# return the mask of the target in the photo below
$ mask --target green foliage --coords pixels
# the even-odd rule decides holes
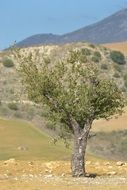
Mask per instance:
[[[125,79],[124,84],[127,89],[127,80],[126,81]]]
[[[84,128],[87,122],[96,119],[102,118],[109,119],[112,115],[121,113],[122,109],[124,106],[124,99],[123,95],[114,82],[104,78],[99,75],[99,68],[92,63],[84,63],[82,59],[82,51],[76,50],[78,51],[72,51],[67,57],[62,60],[58,61],[54,63],[45,63],[45,59],[41,66],[34,63],[30,57],[22,63],[20,71],[22,75],[24,84],[25,84],[29,99],[39,104],[43,104],[47,105],[50,111],[51,116],[54,120],[59,121],[65,125],[72,129],[72,122],[75,121],[79,124],[80,128]]]
[[[116,78],[120,78],[120,74],[117,72],[115,72],[113,76]]]
[[[4,66],[10,68],[14,66],[14,65],[13,61],[9,58],[5,57],[7,58],[2,59],[4,60],[2,61]]]
[[[125,58],[123,54],[124,53],[122,53],[118,51],[111,51],[110,56],[111,59],[116,63],[121,65],[125,64]]]
[[[127,73],[123,76],[124,80],[126,80],[127,82]]]
[[[121,89],[121,91],[125,93],[127,91],[125,87],[123,86]]]
[[[113,65],[115,69],[119,72],[122,72],[122,68],[121,67],[123,66],[116,64]]]
[[[94,56],[101,58],[101,55],[99,51],[95,51],[94,54]]]
[[[95,48],[95,45],[93,44],[89,44],[89,47],[94,48]]]
[[[8,108],[12,110],[17,111],[18,109],[18,107],[16,103],[8,103]]]
[[[127,75],[126,73],[123,77],[124,79],[124,84],[127,89]]]
[[[92,60],[93,62],[97,62],[101,61],[101,56],[100,52],[96,51],[95,51],[93,55]]]
[[[104,63],[102,64],[101,65],[101,69],[106,70],[108,70],[108,65]]]
[[[82,54],[87,56],[91,55],[91,53],[90,49],[86,48],[82,48],[81,50]]]

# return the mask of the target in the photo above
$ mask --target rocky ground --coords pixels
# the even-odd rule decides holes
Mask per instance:
[[[121,190],[127,189],[127,163],[119,161],[120,162],[109,162],[100,160],[97,162],[88,160],[86,163],[86,168],[88,172],[87,177],[83,178],[72,178],[71,176],[70,163],[67,161],[53,161],[49,162],[39,161],[18,161],[14,159],[8,159],[10,160],[0,162],[0,190],[44,190],[51,190],[49,189],[55,190],[59,189],[64,190],[76,190],[76,189],[80,190],[84,189],[85,190],[94,190],[98,189],[103,190]]]

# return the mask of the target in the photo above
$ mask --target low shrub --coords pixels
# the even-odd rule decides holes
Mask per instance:
[[[101,55],[99,51],[95,51],[93,55],[92,60],[94,62],[99,62],[101,59]]]
[[[122,92],[127,92],[126,88],[123,86],[121,89]]]
[[[8,108],[15,111],[18,110],[18,107],[16,103],[8,103]]]
[[[116,63],[121,65],[125,64],[125,58],[123,54],[124,53],[122,53],[118,51],[111,51],[110,56],[110,57],[112,60],[113,61]]]
[[[124,80],[126,80],[127,82],[127,73],[123,76]]]
[[[90,54],[91,56],[91,51],[87,48],[82,48],[82,50],[81,50],[83,55],[89,56]]]
[[[13,61],[9,58],[4,58],[2,61],[4,66],[9,68],[14,66],[14,65]]]
[[[94,48],[95,48],[95,45],[93,44],[89,44],[89,47]]]
[[[108,70],[108,65],[104,63],[101,65],[101,69],[106,70]]]
[[[121,65],[115,64],[113,65],[115,69],[119,72],[123,72],[122,71]]]
[[[115,72],[113,76],[116,78],[120,78],[120,74],[117,72]]]
[[[127,80],[126,81],[125,79],[124,84],[127,89]]]

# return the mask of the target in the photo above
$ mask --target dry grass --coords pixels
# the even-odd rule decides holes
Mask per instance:
[[[126,112],[117,118],[115,118],[115,117],[110,120],[107,120],[109,121],[103,119],[95,121],[93,124],[93,126],[92,130],[96,132],[101,132],[99,131],[108,132],[122,130],[123,130],[127,129],[127,112]]]
[[[121,42],[119,43],[114,43],[108,44],[104,44],[104,46],[110,49],[120,51],[124,53],[125,54],[127,54],[127,42]]]
[[[19,120],[8,120],[0,119],[0,160],[3,160],[11,158],[15,158],[19,160],[30,160],[34,159],[49,160],[59,160],[68,159],[70,150],[66,149],[64,143],[60,142],[57,143],[57,145],[54,145],[53,140],[48,136],[44,133],[36,128],[34,128],[30,123]],[[21,150],[24,149],[26,150]]]

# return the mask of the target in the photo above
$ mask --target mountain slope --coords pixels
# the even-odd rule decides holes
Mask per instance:
[[[68,38],[69,41],[79,41],[84,40],[95,43],[107,43],[112,42],[125,41],[125,38],[127,41],[127,21],[126,23],[127,17],[127,9],[125,9],[118,12],[113,15],[108,17],[103,20],[92,25],[88,26],[76,31],[69,34],[64,35],[63,38],[63,39]]]
[[[49,34],[36,34],[38,35],[34,35],[30,37],[29,37],[18,43],[17,42],[17,46],[22,47],[33,46],[33,45],[35,46],[41,44],[54,44],[59,41],[60,37],[59,35]]]
[[[107,43],[116,42],[127,41],[127,21],[126,23],[127,17],[127,8],[126,8],[104,19],[103,20],[96,23],[82,28],[73,32],[62,35],[44,34],[39,34],[29,37],[18,43],[17,42],[17,46],[22,47],[32,46],[36,45],[47,44],[57,44],[74,42],[83,41],[87,41],[93,43]]]

